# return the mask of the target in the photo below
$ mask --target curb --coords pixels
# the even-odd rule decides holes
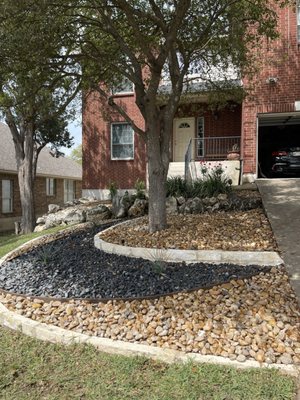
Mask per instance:
[[[177,350],[165,349],[142,344],[119,341],[115,341],[111,339],[97,337],[71,331],[58,327],[35,321],[10,311],[0,302],[0,324],[5,327],[22,333],[34,338],[52,343],[68,345],[77,344],[86,344],[91,345],[106,353],[127,356],[142,356],[170,364],[180,362],[186,362],[207,363],[232,367],[240,369],[255,368],[271,368],[276,369],[285,374],[299,378],[300,376],[300,368],[293,365],[272,364],[260,363],[256,361],[248,360],[243,363],[223,357],[219,356],[202,355],[194,353],[184,353]]]
[[[160,249],[124,246],[107,242],[100,238],[102,234],[122,225],[126,225],[132,223],[132,221],[126,221],[115,225],[95,235],[94,240],[95,247],[105,252],[135,258],[141,258],[153,261],[161,260],[168,262],[174,262],[197,263],[201,262],[206,263],[223,263],[243,265],[277,266],[283,264],[283,261],[277,252],[265,251],[235,251],[213,250],[189,250],[167,249]]]

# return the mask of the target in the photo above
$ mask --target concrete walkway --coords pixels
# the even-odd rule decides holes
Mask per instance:
[[[257,185],[262,196],[262,201],[269,219],[283,259],[291,279],[291,283],[298,297],[299,304],[300,302],[300,179],[294,178],[288,179],[262,179],[256,181]]]

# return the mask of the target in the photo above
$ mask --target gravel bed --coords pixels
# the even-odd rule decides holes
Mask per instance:
[[[127,224],[105,232],[101,235],[101,239],[111,243],[133,247],[158,248],[193,250],[209,250],[244,251],[277,251],[277,246],[269,222],[264,212],[261,208],[245,211],[225,211],[210,213],[178,215],[176,214],[168,215],[168,228],[159,232],[150,233],[148,229],[148,221],[147,217],[141,218],[137,220],[133,220],[131,224]]]
[[[56,300],[45,302],[41,299],[0,294],[0,301],[10,310],[33,320],[89,335],[173,349],[205,355],[218,355],[242,362],[248,359],[266,363],[291,364],[300,365],[300,312],[295,295],[291,287],[285,270],[283,266],[272,268],[270,272],[260,274],[248,279],[234,280],[207,290],[201,289],[187,293],[181,293],[153,299],[133,300],[114,300],[93,303],[83,300],[69,300],[64,302]]]
[[[25,295],[32,296],[63,298],[129,298],[164,295],[168,293],[210,287],[228,282],[234,279],[246,279],[271,269],[255,265],[249,266],[242,266],[226,264],[216,265],[201,263],[187,265],[183,263],[168,263],[157,261],[149,261],[108,254],[95,248],[93,240],[95,234],[101,230],[107,228],[107,224],[101,228],[94,228],[72,233],[63,238],[36,248],[14,259],[3,264],[0,270],[0,287],[4,290]]]

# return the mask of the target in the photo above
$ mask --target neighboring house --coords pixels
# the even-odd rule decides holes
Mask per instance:
[[[50,152],[50,148],[44,148],[39,155],[37,166],[37,175],[34,188],[35,194],[35,207],[37,216],[42,214],[48,211],[48,203],[62,204],[73,199],[81,197],[82,193],[82,167],[70,159],[63,157],[53,157]],[[20,221],[21,215],[21,208],[14,145],[10,131],[7,125],[0,123],[0,231],[13,229],[15,221]]]
[[[185,166],[184,160],[187,155],[190,171],[199,169],[200,161],[226,160],[228,151],[233,148],[239,152],[239,162],[235,161],[233,170],[239,170],[240,181],[250,181],[269,174],[272,152],[288,146],[300,146],[300,3],[295,7],[278,9],[278,29],[281,37],[274,42],[266,43],[264,48],[259,49],[261,66],[254,80],[249,83],[246,77],[238,83],[247,89],[251,86],[252,90],[241,105],[230,101],[222,110],[212,111],[207,104],[207,95],[199,83],[193,85],[193,93],[186,97],[179,108],[173,124],[173,135],[170,156],[171,160],[169,174],[183,175]],[[137,179],[147,180],[146,176],[147,164],[144,140],[134,133],[130,125],[118,114],[103,104],[96,93],[91,93],[85,101],[83,113],[83,194],[105,199],[108,195],[108,188],[111,182],[115,182],[120,189],[132,189]],[[124,105],[129,115],[140,127],[144,126],[143,119],[135,103],[135,98],[131,85],[114,94],[115,100]],[[230,162],[225,161],[223,165],[228,166]]]

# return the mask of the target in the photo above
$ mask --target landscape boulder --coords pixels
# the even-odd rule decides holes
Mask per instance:
[[[167,213],[172,214],[177,213],[178,209],[177,211],[178,206],[177,205],[177,199],[173,196],[171,196],[166,199],[166,209]]]
[[[148,209],[148,201],[145,199],[141,199],[137,198],[134,202],[134,204],[129,208],[128,212],[128,216],[133,217],[139,217],[143,216],[147,213]]]
[[[98,205],[97,207],[90,209],[87,210],[86,215],[86,221],[90,221],[96,223],[96,224],[103,221],[104,220],[109,219],[112,217],[112,213],[110,209],[107,206],[103,205]]]
[[[61,207],[59,205],[55,204],[49,204],[48,207],[48,212],[51,213],[55,213],[61,209]]]

